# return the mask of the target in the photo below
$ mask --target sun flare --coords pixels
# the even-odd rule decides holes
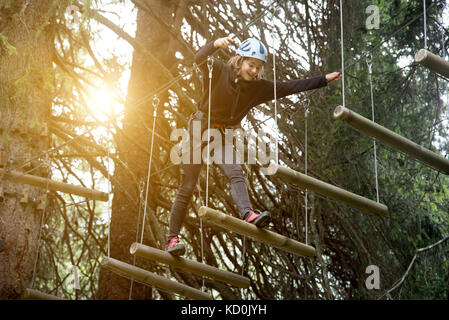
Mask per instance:
[[[95,116],[103,116],[110,115],[112,110],[114,110],[113,105],[112,93],[106,89],[103,88],[99,89],[90,91],[90,98],[88,102],[89,107],[92,112],[94,112]]]

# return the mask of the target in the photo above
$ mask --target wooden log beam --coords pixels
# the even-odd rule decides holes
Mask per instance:
[[[222,270],[203,263],[175,256],[164,251],[137,243],[133,243],[130,248],[130,253],[143,258],[152,260],[169,265],[175,268],[185,270],[197,275],[204,276],[241,288],[248,288],[250,283],[249,279],[234,273]]]
[[[449,79],[449,62],[438,56],[425,49],[420,49],[415,55],[414,60],[418,63],[439,74]]]
[[[36,176],[14,171],[7,171],[5,174],[4,169],[0,169],[0,175],[4,174],[4,179],[6,179],[16,183],[20,183],[46,189],[48,184],[48,189],[54,191],[58,191],[72,194],[96,200],[104,201],[108,201],[108,194],[106,193],[83,187],[65,183],[52,180]]]
[[[147,285],[153,286],[165,291],[175,293],[190,299],[201,300],[210,300],[212,297],[208,294],[199,290],[177,282],[172,280],[167,279],[151,272],[143,269],[123,262],[109,257],[104,257],[101,263],[102,267],[107,269],[127,278],[130,278]]]
[[[300,256],[311,257],[315,257],[315,248],[284,236],[265,229],[259,228],[252,224],[210,208],[203,206],[200,208],[198,213],[200,217],[219,226],[245,236],[248,236],[257,240],[275,247]]]
[[[22,296],[22,300],[66,300],[59,297],[45,293],[32,289],[28,288],[23,292]]]
[[[425,163],[439,171],[445,174],[449,174],[449,159],[445,159],[440,155],[425,148],[409,140],[362,116],[357,113],[339,105],[334,111],[334,118],[338,120],[347,122],[353,128],[361,132],[377,139],[388,145],[389,145]]]
[[[295,184],[299,186],[348,205],[361,210],[365,212],[375,214],[379,216],[386,216],[388,212],[388,208],[384,205],[335,186],[306,175],[288,168],[273,164],[272,163],[268,169],[267,175],[268,174],[276,176],[287,182]]]

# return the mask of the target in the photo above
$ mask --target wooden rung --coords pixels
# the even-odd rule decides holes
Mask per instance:
[[[22,296],[22,299],[25,300],[65,300],[65,299],[52,295],[38,291],[33,289],[27,288],[24,292]]]
[[[172,267],[185,270],[197,275],[209,277],[213,279],[227,283],[240,288],[248,288],[250,284],[250,280],[247,278],[234,273],[222,270],[196,261],[178,257],[164,251],[137,243],[133,243],[130,248],[130,253],[143,258],[152,260],[172,266]]]
[[[332,199],[346,204],[361,210],[365,212],[375,214],[381,216],[386,216],[388,212],[388,207],[380,203],[371,200],[348,191],[319,180],[288,168],[273,164],[271,164],[267,171],[270,175],[276,176],[287,182],[295,184],[301,187],[312,191]]]
[[[108,202],[108,194],[106,193],[78,186],[52,180],[32,175],[22,173],[14,171],[9,171],[4,173],[4,169],[0,169],[0,175],[4,174],[4,179],[8,179],[16,183],[21,183],[38,187],[46,189],[48,184],[48,189],[52,191],[59,191],[76,195],[88,198]]]
[[[190,299],[207,300],[213,299],[210,295],[199,290],[177,282],[172,280],[166,279],[158,275],[143,269],[109,257],[103,257],[101,264],[103,267],[118,274],[127,278],[130,278],[142,283],[152,286],[154,286],[162,290],[175,293]]]
[[[364,117],[355,112],[348,109],[342,106],[338,106],[334,111],[334,117],[335,119],[347,122],[353,128],[361,132],[377,139],[429,165],[445,174],[449,174],[449,159],[445,159],[440,155],[433,152],[399,135]]]
[[[219,226],[245,236],[248,236],[262,242],[297,255],[308,257],[315,257],[315,248],[284,236],[265,229],[259,228],[252,224],[210,208],[203,206],[199,208],[199,217],[214,223]]]
[[[449,62],[438,56],[425,49],[420,49],[414,56],[415,62],[419,63],[424,66],[433,71],[449,79]]]

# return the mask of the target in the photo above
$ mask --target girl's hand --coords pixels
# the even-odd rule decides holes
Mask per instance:
[[[333,72],[326,75],[326,81],[329,82],[340,80],[342,76],[341,73],[337,72]]]
[[[216,48],[221,48],[226,49],[229,45],[234,43],[233,39],[229,36],[228,37],[220,38],[216,40],[215,39],[214,46]]]

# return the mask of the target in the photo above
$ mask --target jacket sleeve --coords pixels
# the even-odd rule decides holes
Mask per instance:
[[[326,79],[324,75],[320,75],[312,78],[295,80],[283,82],[276,82],[276,97],[277,99],[285,97],[292,94],[319,88],[323,87],[327,85]],[[259,104],[274,99],[274,82],[272,81],[262,80],[263,92],[261,89],[261,101],[258,102]]]
[[[210,42],[204,46],[195,54],[194,58],[194,62],[198,65],[201,72],[203,76],[203,82],[206,84],[209,78],[209,72],[207,64],[207,57],[213,54],[218,49],[214,47],[214,42]],[[213,58],[213,77],[217,75],[220,72],[223,65],[223,62],[217,59]]]
[[[194,57],[194,61],[199,67],[203,75],[208,75],[207,58],[207,57],[211,55],[218,49],[214,47],[214,42],[210,42],[204,46],[196,53]],[[214,64],[216,64],[215,62],[214,60]]]

